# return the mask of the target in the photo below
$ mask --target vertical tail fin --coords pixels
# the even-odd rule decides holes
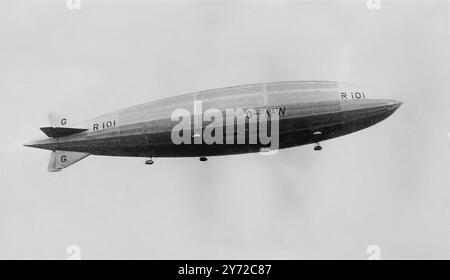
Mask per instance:
[[[51,127],[70,127],[71,124],[68,118],[65,116],[59,113],[55,113],[51,112],[53,113],[49,113],[49,122]]]
[[[83,128],[78,128],[72,127],[73,124],[71,119],[64,115],[59,113],[49,113],[49,119],[50,127],[42,127],[41,130],[49,137],[56,138],[68,136],[86,131],[89,129]]]
[[[85,158],[91,154],[85,153],[76,152],[62,151],[52,151],[48,167],[48,171],[51,172],[57,172]]]

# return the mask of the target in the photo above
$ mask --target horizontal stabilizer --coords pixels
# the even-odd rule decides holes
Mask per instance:
[[[60,151],[52,151],[48,167],[48,171],[51,172],[57,172],[81,160],[90,155],[91,154],[78,152]]]
[[[58,127],[42,127],[41,130],[42,131],[49,137],[55,138],[67,136],[83,132],[89,130],[87,129],[76,128]]]

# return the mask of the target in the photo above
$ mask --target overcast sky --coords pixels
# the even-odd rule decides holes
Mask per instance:
[[[449,155],[450,125],[450,12],[449,3],[444,1],[396,2],[381,0],[381,9],[368,9],[365,1],[305,2],[212,2],[81,1],[81,10],[68,10],[65,1],[0,1],[0,259],[38,258],[67,259],[67,247],[73,244],[81,249],[82,258],[218,259],[267,258],[307,259],[312,258],[368,259],[367,246],[377,245],[383,258],[450,258],[450,225]],[[48,112],[63,112],[76,118],[87,118],[145,102],[194,91],[242,84],[284,80],[336,80],[354,82],[381,89],[405,103],[394,115],[374,127],[343,137],[323,142],[323,151],[315,153],[310,145],[283,150],[274,156],[244,155],[211,158],[204,164],[195,158],[159,159],[149,168],[141,158],[89,157],[59,173],[47,173],[50,152],[22,147],[24,143],[43,136],[38,127],[48,126]]]

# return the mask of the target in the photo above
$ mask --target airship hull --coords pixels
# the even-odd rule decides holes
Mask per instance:
[[[367,91],[336,82],[283,82],[250,85],[200,92],[174,97],[129,108],[86,121],[77,125],[77,134],[59,137],[52,137],[32,142],[28,146],[56,151],[67,151],[106,156],[147,157],[190,157],[213,156],[259,152],[268,148],[267,144],[249,142],[254,133],[258,139],[259,130],[251,130],[249,124],[245,125],[245,142],[238,142],[237,128],[230,136],[225,119],[219,130],[223,135],[223,143],[208,144],[203,141],[197,144],[173,143],[173,131],[180,119],[172,117],[175,111],[181,109],[193,115],[197,114],[196,105],[201,104],[201,113],[214,109],[220,111],[225,117],[227,110],[240,110],[266,114],[269,119],[276,117],[279,128],[273,137],[277,137],[279,142],[276,149],[281,149],[319,142],[348,134],[371,126],[387,118],[400,106],[400,102],[390,99],[370,98]],[[201,133],[210,122],[203,120],[200,128]],[[192,120],[191,137],[195,138],[195,124]],[[231,136],[233,144],[227,144]],[[50,134],[51,128],[46,129]]]
[[[318,142],[338,137],[358,131],[373,125],[389,117],[396,109],[397,105],[392,105],[388,107],[373,109],[366,109],[358,111],[332,113],[327,115],[297,118],[286,120],[280,120],[279,149],[289,148]],[[114,156],[147,157],[150,155],[154,157],[187,157],[216,156],[259,152],[268,147],[267,145],[257,144],[202,144],[198,145],[192,144],[185,144],[175,145],[171,143],[171,133],[169,131],[139,136],[130,136],[115,140],[121,145],[112,144],[108,146],[104,146],[100,141],[92,146],[92,149],[85,149],[89,145],[84,144],[79,147],[78,151],[86,151],[95,155]],[[294,122],[296,126],[304,126],[301,128],[289,129]],[[314,131],[321,131],[321,136],[313,136]],[[327,126],[322,124],[327,122]],[[149,143],[159,143],[157,144],[147,144]]]

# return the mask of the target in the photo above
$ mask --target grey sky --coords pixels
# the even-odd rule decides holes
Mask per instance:
[[[449,166],[450,30],[449,3],[444,1],[400,2],[382,1],[380,10],[368,10],[365,1],[307,2],[205,2],[81,1],[81,10],[67,10],[65,1],[0,1],[0,157],[0,257],[8,259],[35,258],[66,259],[66,246],[76,243],[81,249],[83,258],[352,258],[367,259],[366,248],[373,243],[381,248],[382,258],[446,258],[450,256]],[[144,159],[90,157],[59,173],[46,173],[50,152],[22,147],[23,143],[42,136],[39,127],[48,125],[47,112],[63,112],[78,118],[88,118],[136,104],[198,90],[250,83],[282,80],[337,80],[355,82],[382,89],[392,97],[406,102],[393,116],[378,125],[351,135],[323,142],[324,151],[316,153],[310,145],[284,150],[273,156],[263,157],[257,154],[212,158],[205,164],[195,159],[157,159],[153,167],[144,166]]]

